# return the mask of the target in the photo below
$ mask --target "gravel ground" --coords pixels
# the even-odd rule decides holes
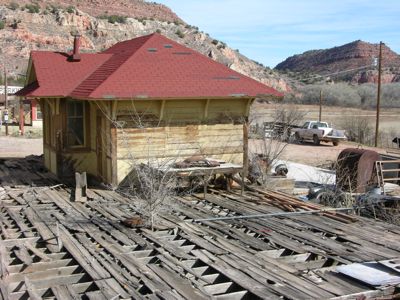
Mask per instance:
[[[338,155],[343,149],[351,147],[357,148],[359,146],[354,143],[345,142],[333,147],[332,144],[323,143],[319,146],[316,146],[311,143],[295,144],[284,144],[284,150],[280,156],[279,159],[315,166],[325,166],[332,162],[336,161]],[[0,157],[24,157],[30,155],[41,155],[43,152],[43,142],[41,138],[32,138],[7,136],[0,136]],[[249,147],[252,152],[260,152],[256,149],[260,149],[259,144],[262,142],[259,140],[250,140]],[[386,149],[380,149],[369,147],[362,147],[368,149],[377,150],[378,152],[385,153]]]
[[[43,142],[42,138],[28,138],[22,137],[4,136],[0,136],[0,158],[15,157],[24,157],[30,155],[39,155],[43,154]]]
[[[316,146],[310,142],[305,142],[301,144],[289,143],[282,143],[279,147],[285,147],[278,159],[314,166],[323,167],[328,167],[332,163],[336,161],[339,154],[343,149],[350,148],[360,148],[373,150],[382,153],[386,153],[385,149],[371,147],[361,146],[356,143],[348,142],[341,142],[338,146],[334,146],[330,143],[322,143],[318,146]],[[264,148],[261,145],[262,141],[254,139],[249,141],[249,148],[251,152],[258,153]],[[277,148],[278,146],[272,144],[272,147]]]

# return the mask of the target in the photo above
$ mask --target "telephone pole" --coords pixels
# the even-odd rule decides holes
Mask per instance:
[[[381,40],[380,44],[379,49],[378,72],[378,80],[377,97],[376,116],[376,120],[375,139],[375,147],[379,146],[378,145],[379,135],[379,128],[380,108],[381,88],[381,82],[382,62],[382,51],[383,43]]]

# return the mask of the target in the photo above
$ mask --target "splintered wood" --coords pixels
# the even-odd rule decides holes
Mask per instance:
[[[203,196],[191,195],[176,197],[176,204],[170,212],[161,215],[161,229],[154,231],[144,228],[130,228],[123,225],[123,220],[137,216],[138,212],[133,201],[112,191],[93,189],[87,191],[87,202],[72,202],[71,189],[58,184],[38,167],[41,162],[24,159],[0,164],[0,294],[3,299],[208,299],[326,299],[334,298],[353,299],[362,294],[368,297],[382,297],[395,293],[395,286],[372,287],[334,271],[337,265],[380,260],[388,260],[400,257],[399,227],[372,220],[339,214],[307,215],[244,220],[194,222],[194,220],[220,216],[234,216],[272,213],[300,209],[315,209],[314,207],[278,193],[266,193],[255,190],[246,193],[211,190],[204,201]]]

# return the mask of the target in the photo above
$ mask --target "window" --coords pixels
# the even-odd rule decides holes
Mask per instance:
[[[36,119],[38,120],[42,120],[43,118],[42,114],[41,107],[42,106],[38,105],[36,107]]]
[[[85,146],[85,135],[84,130],[85,132],[84,115],[84,103],[76,101],[67,101],[67,146]]]

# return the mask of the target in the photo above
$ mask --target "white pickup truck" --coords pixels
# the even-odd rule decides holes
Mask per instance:
[[[344,130],[337,130],[329,127],[328,123],[324,122],[314,121],[306,121],[302,127],[292,129],[292,133],[294,133],[295,140],[299,142],[306,141],[306,140],[313,141],[314,145],[319,145],[321,141],[324,142],[332,142],[334,146],[338,145],[340,141],[346,140],[346,138]]]

